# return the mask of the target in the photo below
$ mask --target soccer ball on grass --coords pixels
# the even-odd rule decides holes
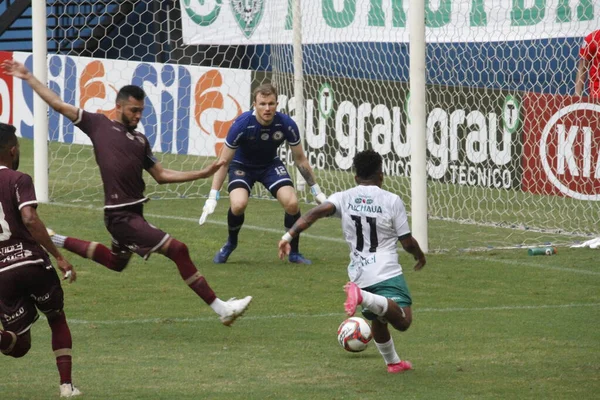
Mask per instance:
[[[357,317],[351,317],[342,322],[338,329],[338,341],[344,349],[350,352],[360,352],[366,349],[369,342],[371,341],[372,337],[371,329],[369,325],[364,319]]]

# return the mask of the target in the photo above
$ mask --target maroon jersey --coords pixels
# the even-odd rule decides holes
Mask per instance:
[[[79,109],[79,117],[74,124],[90,137],[93,144],[96,161],[99,167],[103,184],[105,196],[105,209],[119,208],[144,202],[148,200],[144,195],[145,183],[142,177],[143,170],[151,168],[157,161],[152,152],[147,138],[138,131],[129,132],[121,123],[111,120],[99,113],[90,113]]]
[[[27,205],[37,207],[37,201],[32,180],[29,175],[0,166],[0,280],[3,272],[27,265],[35,264],[50,265],[49,257],[43,248],[35,241],[22,221],[20,210]]]

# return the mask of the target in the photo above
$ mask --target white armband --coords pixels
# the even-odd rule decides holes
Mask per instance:
[[[321,190],[318,184],[313,184],[310,189],[313,196],[316,196],[321,193]]]
[[[287,232],[282,236],[281,240],[287,241],[289,244],[293,239],[292,235],[288,232]]]

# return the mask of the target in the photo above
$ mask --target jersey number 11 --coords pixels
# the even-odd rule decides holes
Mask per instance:
[[[351,215],[351,217],[355,224],[356,230],[357,241],[355,246],[357,251],[363,251],[364,243],[363,229],[362,224],[362,220],[361,216]],[[376,227],[376,218],[372,217],[366,217],[366,220],[370,227],[370,243],[369,252],[374,253],[378,245],[378,239]]]

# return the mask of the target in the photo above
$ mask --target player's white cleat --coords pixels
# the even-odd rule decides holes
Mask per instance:
[[[227,312],[220,316],[221,322],[226,326],[230,326],[238,317],[242,316],[247,309],[249,305],[252,300],[252,296],[248,296],[242,299],[238,299],[234,298],[230,299],[225,303],[228,309]]]
[[[60,397],[63,398],[73,397],[82,395],[82,393],[77,388],[72,385],[72,383],[66,383],[60,385]]]
[[[56,236],[56,232],[50,228],[46,228],[47,230],[48,235],[52,238],[55,234]]]

